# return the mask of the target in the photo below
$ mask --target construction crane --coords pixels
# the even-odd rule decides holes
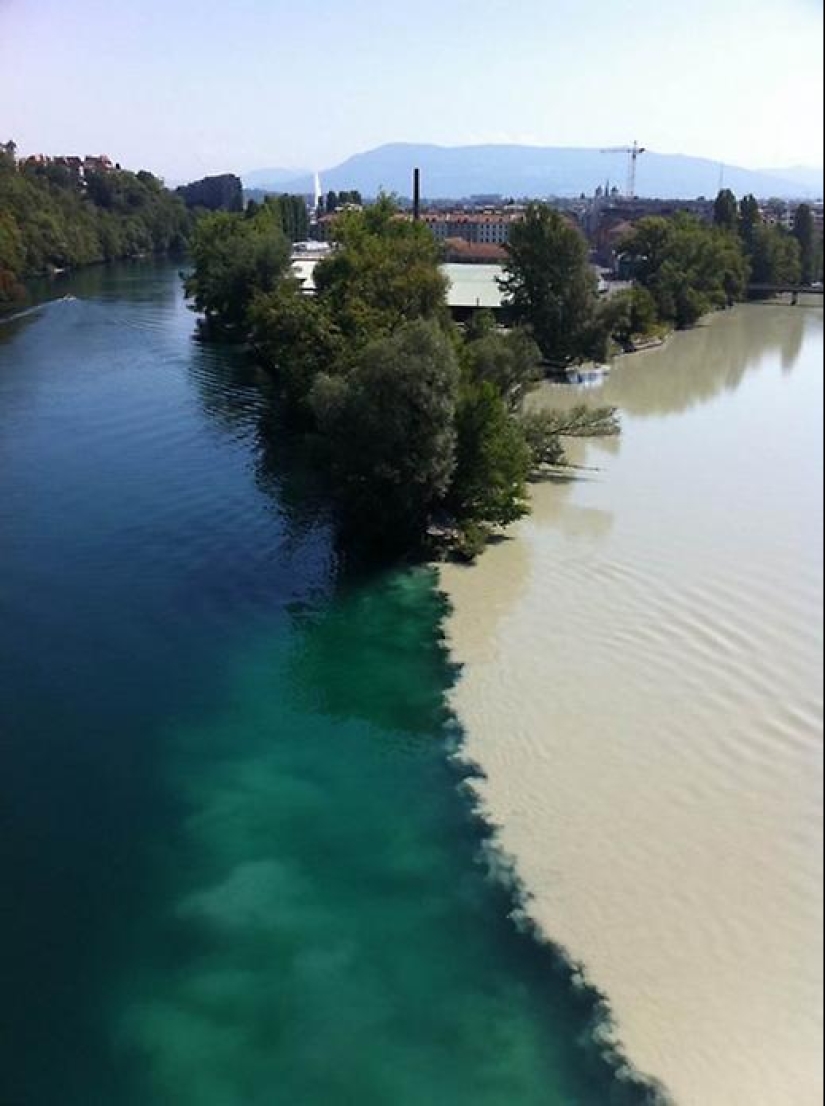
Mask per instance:
[[[646,148],[639,146],[635,139],[631,147],[621,147],[605,148],[600,150],[601,153],[624,153],[628,155],[628,166],[626,196],[632,199],[635,195],[636,160],[638,156],[646,152]]]

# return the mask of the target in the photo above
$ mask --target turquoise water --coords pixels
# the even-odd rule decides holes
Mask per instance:
[[[444,603],[426,569],[349,576],[340,565],[320,501],[279,427],[266,382],[236,349],[199,344],[172,266],[143,264],[81,274],[52,289],[57,299],[0,326],[0,853],[4,888],[0,920],[0,1103],[4,1106],[248,1106],[591,1104],[653,1102],[654,1092],[615,1071],[593,1033],[602,1011],[595,995],[571,984],[570,971],[517,920],[517,892],[462,789],[462,773],[448,755],[460,737],[443,703],[454,674],[439,637]]]

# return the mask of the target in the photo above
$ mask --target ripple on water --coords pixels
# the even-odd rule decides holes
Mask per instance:
[[[441,577],[455,607],[448,628],[452,651],[464,667],[453,700],[468,730],[468,754],[485,770],[478,791],[532,895],[531,910],[546,932],[570,950],[612,1002],[620,1037],[633,1060],[662,1078],[685,1106],[812,1106],[821,1101],[821,844],[822,802],[821,327],[785,311],[783,325],[801,329],[798,351],[783,373],[778,366],[779,316],[756,308],[736,312],[698,334],[677,335],[663,352],[612,373],[608,400],[631,405],[619,447],[587,481],[540,485],[534,492],[534,516],[519,527],[515,540],[492,547],[471,573],[448,567]],[[729,362],[738,366],[733,389],[714,384]],[[767,411],[775,433],[771,450],[762,449]],[[703,359],[711,337],[717,346],[713,363]],[[671,397],[681,417],[664,419]]]

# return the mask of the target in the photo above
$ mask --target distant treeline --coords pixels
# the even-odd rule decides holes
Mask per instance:
[[[331,190],[324,195],[320,195],[314,212],[318,216],[335,213],[348,207],[357,206],[363,206],[362,194],[357,190],[347,190],[337,191]],[[283,198],[286,194],[269,189],[261,188],[244,189],[244,196],[249,201],[262,202],[267,198]],[[308,195],[295,195],[290,198],[299,199],[307,206],[311,203],[312,197]]]
[[[676,327],[688,327],[710,310],[729,306],[745,295],[750,269],[743,244],[735,232],[682,213],[672,217],[646,217],[639,220],[617,248],[627,275],[633,278],[632,287],[605,296],[599,294],[594,268],[588,263],[588,247],[583,235],[566,215],[543,204],[528,204],[523,219],[512,225],[502,286],[512,318],[520,325],[529,329],[547,363],[557,368],[586,360],[605,361],[618,350],[632,350],[641,341]]]
[[[239,213],[245,210],[247,217],[253,218],[262,205],[267,205],[270,215],[274,215],[289,242],[304,241],[309,234],[309,217],[306,200],[303,196],[286,194],[270,194],[259,190],[249,197],[244,207],[244,194],[240,178],[232,174],[207,177],[177,188],[176,192],[194,213],[211,212]]]
[[[738,236],[749,265],[749,279],[752,284],[808,284],[822,279],[823,261],[822,231],[816,227],[811,206],[801,202],[794,211],[790,228],[766,223],[762,215],[759,203],[753,195],[745,195],[739,203],[731,190],[722,189],[716,199],[714,209],[715,224]]]
[[[155,253],[185,249],[191,230],[192,218],[181,200],[163,186],[163,182],[145,170],[136,173],[118,169],[79,173],[58,162],[16,162],[14,143],[0,144],[0,309],[25,300],[24,279],[61,269]]]
[[[713,226],[683,213],[669,218],[653,216],[640,219],[619,246],[619,254],[634,283],[634,303],[649,327],[658,323],[679,328],[692,326],[703,314],[730,305],[746,296],[751,286],[809,284],[822,278],[822,235],[816,228],[811,208],[803,203],[796,208],[791,228],[764,222],[758,201],[750,194],[739,201],[729,189],[721,190],[715,202]]]
[[[242,183],[239,177],[233,174],[221,174],[203,178],[176,188],[176,193],[190,209],[200,208],[211,211],[220,211],[237,212],[242,210],[244,205]]]
[[[260,204],[252,198],[246,203],[245,214],[246,219],[254,219],[260,211],[268,213],[280,227],[289,242],[305,241],[309,233],[309,215],[306,202],[302,196],[282,194],[280,195],[267,195]]]
[[[14,142],[0,144],[0,310],[25,302],[25,279],[84,265],[161,253],[180,253],[187,248],[197,221],[211,211],[230,211],[252,220],[261,205],[252,200],[244,210],[241,179],[231,174],[205,178],[170,192],[159,178],[146,171],[132,172],[118,168],[79,171],[66,164],[66,159],[17,161]],[[306,239],[310,227],[305,199],[295,195],[267,196],[263,203],[268,216],[291,242]]]
[[[318,215],[332,214],[350,205],[363,206],[363,199],[359,190],[344,190],[337,192],[331,189],[326,195],[319,198],[317,209]]]

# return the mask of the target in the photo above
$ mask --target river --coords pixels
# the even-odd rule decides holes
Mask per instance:
[[[445,605],[431,569],[352,575],[337,554],[323,504],[289,438],[281,432],[269,384],[237,349],[199,343],[174,266],[145,262],[78,273],[42,291],[47,302],[0,325],[0,937],[0,1103],[4,1106],[489,1106],[637,1106],[656,1097],[605,1048],[599,996],[572,983],[570,969],[519,917],[517,892],[467,794],[467,774],[449,755],[461,737],[444,699],[456,675],[441,639]]]
[[[635,1064],[660,1078],[682,1106],[815,1106],[822,1101],[822,308],[765,304],[736,308],[670,340],[665,348],[619,360],[601,389],[545,388],[541,401],[556,406],[583,400],[617,405],[624,425],[620,438],[573,444],[573,468],[533,489],[533,514],[469,569],[450,565],[440,576],[453,605],[447,640],[463,672],[451,699],[467,731],[465,755],[485,773],[475,788],[531,896],[528,912],[610,998],[619,1039]]]

